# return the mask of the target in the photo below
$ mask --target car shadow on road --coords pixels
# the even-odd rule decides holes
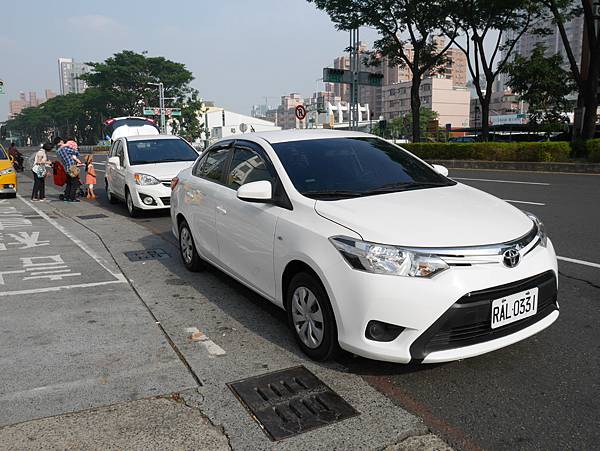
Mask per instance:
[[[307,359],[298,346],[288,324],[286,312],[263,297],[213,266],[209,266],[199,273],[191,273],[186,269],[181,260],[175,237],[169,232],[161,232],[152,237],[143,238],[138,242],[146,249],[156,248],[156,237],[160,238],[165,242],[170,258],[159,260],[169,272],[193,288],[201,295],[227,315],[235,320],[253,333],[302,359]],[[319,362],[318,365],[364,376],[375,376],[398,375],[431,370],[441,365],[404,364],[381,362],[357,356],[343,351],[334,362]]]

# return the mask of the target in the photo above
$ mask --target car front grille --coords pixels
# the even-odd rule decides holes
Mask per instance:
[[[160,197],[161,202],[166,206],[169,206],[170,204],[170,197]]]
[[[469,293],[458,300],[428,329],[411,345],[410,351],[413,359],[421,360],[432,352],[458,348],[484,342],[512,334],[537,322],[558,308],[556,277],[553,271],[548,271],[539,275],[501,286]],[[495,329],[491,329],[491,309],[492,301],[514,293],[530,289],[538,286],[538,309],[535,315]]]

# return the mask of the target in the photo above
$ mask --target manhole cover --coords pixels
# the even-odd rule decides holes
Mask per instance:
[[[272,440],[279,440],[358,415],[360,413],[303,366],[293,368],[282,370],[229,383],[229,387],[244,406],[249,410],[253,417]]]
[[[149,250],[133,251],[125,252],[125,254],[129,260],[134,262],[139,261],[152,260],[170,258],[169,254],[165,251],[161,249],[147,249]]]
[[[89,220],[94,219],[107,218],[108,216],[104,214],[90,214],[92,215],[88,215],[78,216],[76,217],[82,220]]]

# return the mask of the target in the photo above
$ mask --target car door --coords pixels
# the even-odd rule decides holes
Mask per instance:
[[[109,159],[112,157],[119,157],[119,165],[107,161],[106,174],[110,189],[111,192],[119,197],[124,198],[125,176],[123,141],[120,139],[115,141],[109,155]]]
[[[187,182],[183,201],[189,217],[187,217],[198,252],[204,257],[214,262],[219,263],[219,251],[216,227],[216,200],[219,190],[223,188],[223,177],[232,143],[231,141],[213,147],[206,151],[202,158],[193,166],[191,176]]]
[[[233,273],[270,299],[275,299],[275,282],[273,262],[273,251],[275,230],[278,217],[282,207],[266,203],[252,203],[243,201],[237,198],[237,190],[242,184],[262,180],[268,180],[275,186],[276,176],[275,171],[264,150],[257,144],[246,141],[236,141],[233,150],[225,177],[225,186],[220,191],[221,196],[217,199],[216,212],[216,222],[221,262]]]

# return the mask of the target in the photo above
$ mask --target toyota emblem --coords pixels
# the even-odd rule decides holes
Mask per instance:
[[[519,264],[520,260],[520,254],[518,250],[514,248],[506,250],[503,254],[503,261],[504,265],[510,268],[516,267]]]

